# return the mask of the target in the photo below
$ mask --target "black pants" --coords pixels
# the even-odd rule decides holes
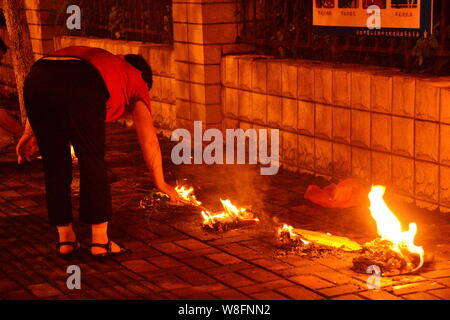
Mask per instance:
[[[53,225],[65,225],[73,221],[71,199],[72,165],[70,146],[72,144],[78,159],[80,174],[80,221],[90,224],[95,224],[110,221],[112,212],[111,196],[105,160],[105,130],[106,102],[109,98],[109,94],[103,81],[97,70],[87,63],[82,61],[51,61],[46,60],[35,63],[26,79],[24,88],[25,104],[29,121],[37,139],[43,161],[45,175],[46,197],[49,220]]]

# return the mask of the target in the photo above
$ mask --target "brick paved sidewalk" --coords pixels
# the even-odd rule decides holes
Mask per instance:
[[[362,243],[376,237],[375,223],[366,207],[347,210],[329,210],[312,205],[303,199],[303,193],[307,185],[314,181],[311,177],[291,174],[282,171],[275,177],[261,177],[257,167],[239,166],[166,166],[169,180],[187,178],[196,188],[197,197],[209,207],[218,208],[220,197],[228,197],[238,204],[251,205],[263,215],[263,223],[255,227],[229,231],[222,234],[213,234],[202,231],[200,213],[193,208],[181,207],[154,213],[138,208],[139,201],[151,187],[133,130],[110,126],[108,130],[108,161],[116,181],[112,184],[113,202],[115,214],[111,230],[111,238],[131,249],[133,253],[104,261],[96,261],[85,251],[69,262],[58,257],[55,247],[56,232],[46,221],[43,190],[43,180],[40,161],[18,167],[12,154],[0,157],[0,276],[0,298],[5,299],[450,299],[450,217],[438,213],[423,211],[411,206],[391,203],[402,222],[408,218],[417,222],[419,229],[417,244],[424,245],[427,252],[435,255],[436,264],[416,275],[382,278],[382,290],[368,290],[366,283],[368,275],[357,274],[350,270],[352,255],[330,256],[314,259],[290,255],[280,255],[275,246],[272,221],[286,222],[295,226],[349,237]],[[69,290],[66,286],[66,267],[74,263],[82,268],[82,290]],[[77,235],[86,245],[89,240],[89,230],[87,226],[76,224]],[[170,156],[170,142],[162,142],[165,164]]]

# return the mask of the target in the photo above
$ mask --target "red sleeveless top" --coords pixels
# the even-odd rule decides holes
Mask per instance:
[[[108,122],[116,120],[122,116],[127,111],[131,111],[131,106],[138,100],[143,102],[151,113],[149,92],[147,85],[141,76],[141,72],[130,64],[126,62],[123,55],[115,55],[103,49],[83,46],[73,46],[58,50],[53,53],[45,57],[74,57],[86,61],[96,68],[102,77],[109,92],[110,97],[106,104],[107,111],[106,120]]]

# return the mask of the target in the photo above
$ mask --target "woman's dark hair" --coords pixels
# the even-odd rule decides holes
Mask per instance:
[[[6,45],[0,37],[0,52],[2,52],[3,54],[7,54],[6,53],[8,49]]]
[[[130,54],[128,54],[124,56],[125,60],[134,67],[141,71],[143,80],[146,82],[149,90],[152,88],[153,81],[152,76],[152,70],[150,66],[147,62],[143,57],[142,55]]]

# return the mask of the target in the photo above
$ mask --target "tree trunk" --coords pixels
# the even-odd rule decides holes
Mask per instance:
[[[13,63],[16,81],[17,91],[19,99],[22,123],[24,126],[26,119],[26,113],[24,103],[23,89],[25,78],[29,71],[34,61],[34,57],[30,37],[30,33],[24,9],[24,0],[3,0],[3,11],[5,16],[7,28],[10,40],[10,44],[12,53]]]

